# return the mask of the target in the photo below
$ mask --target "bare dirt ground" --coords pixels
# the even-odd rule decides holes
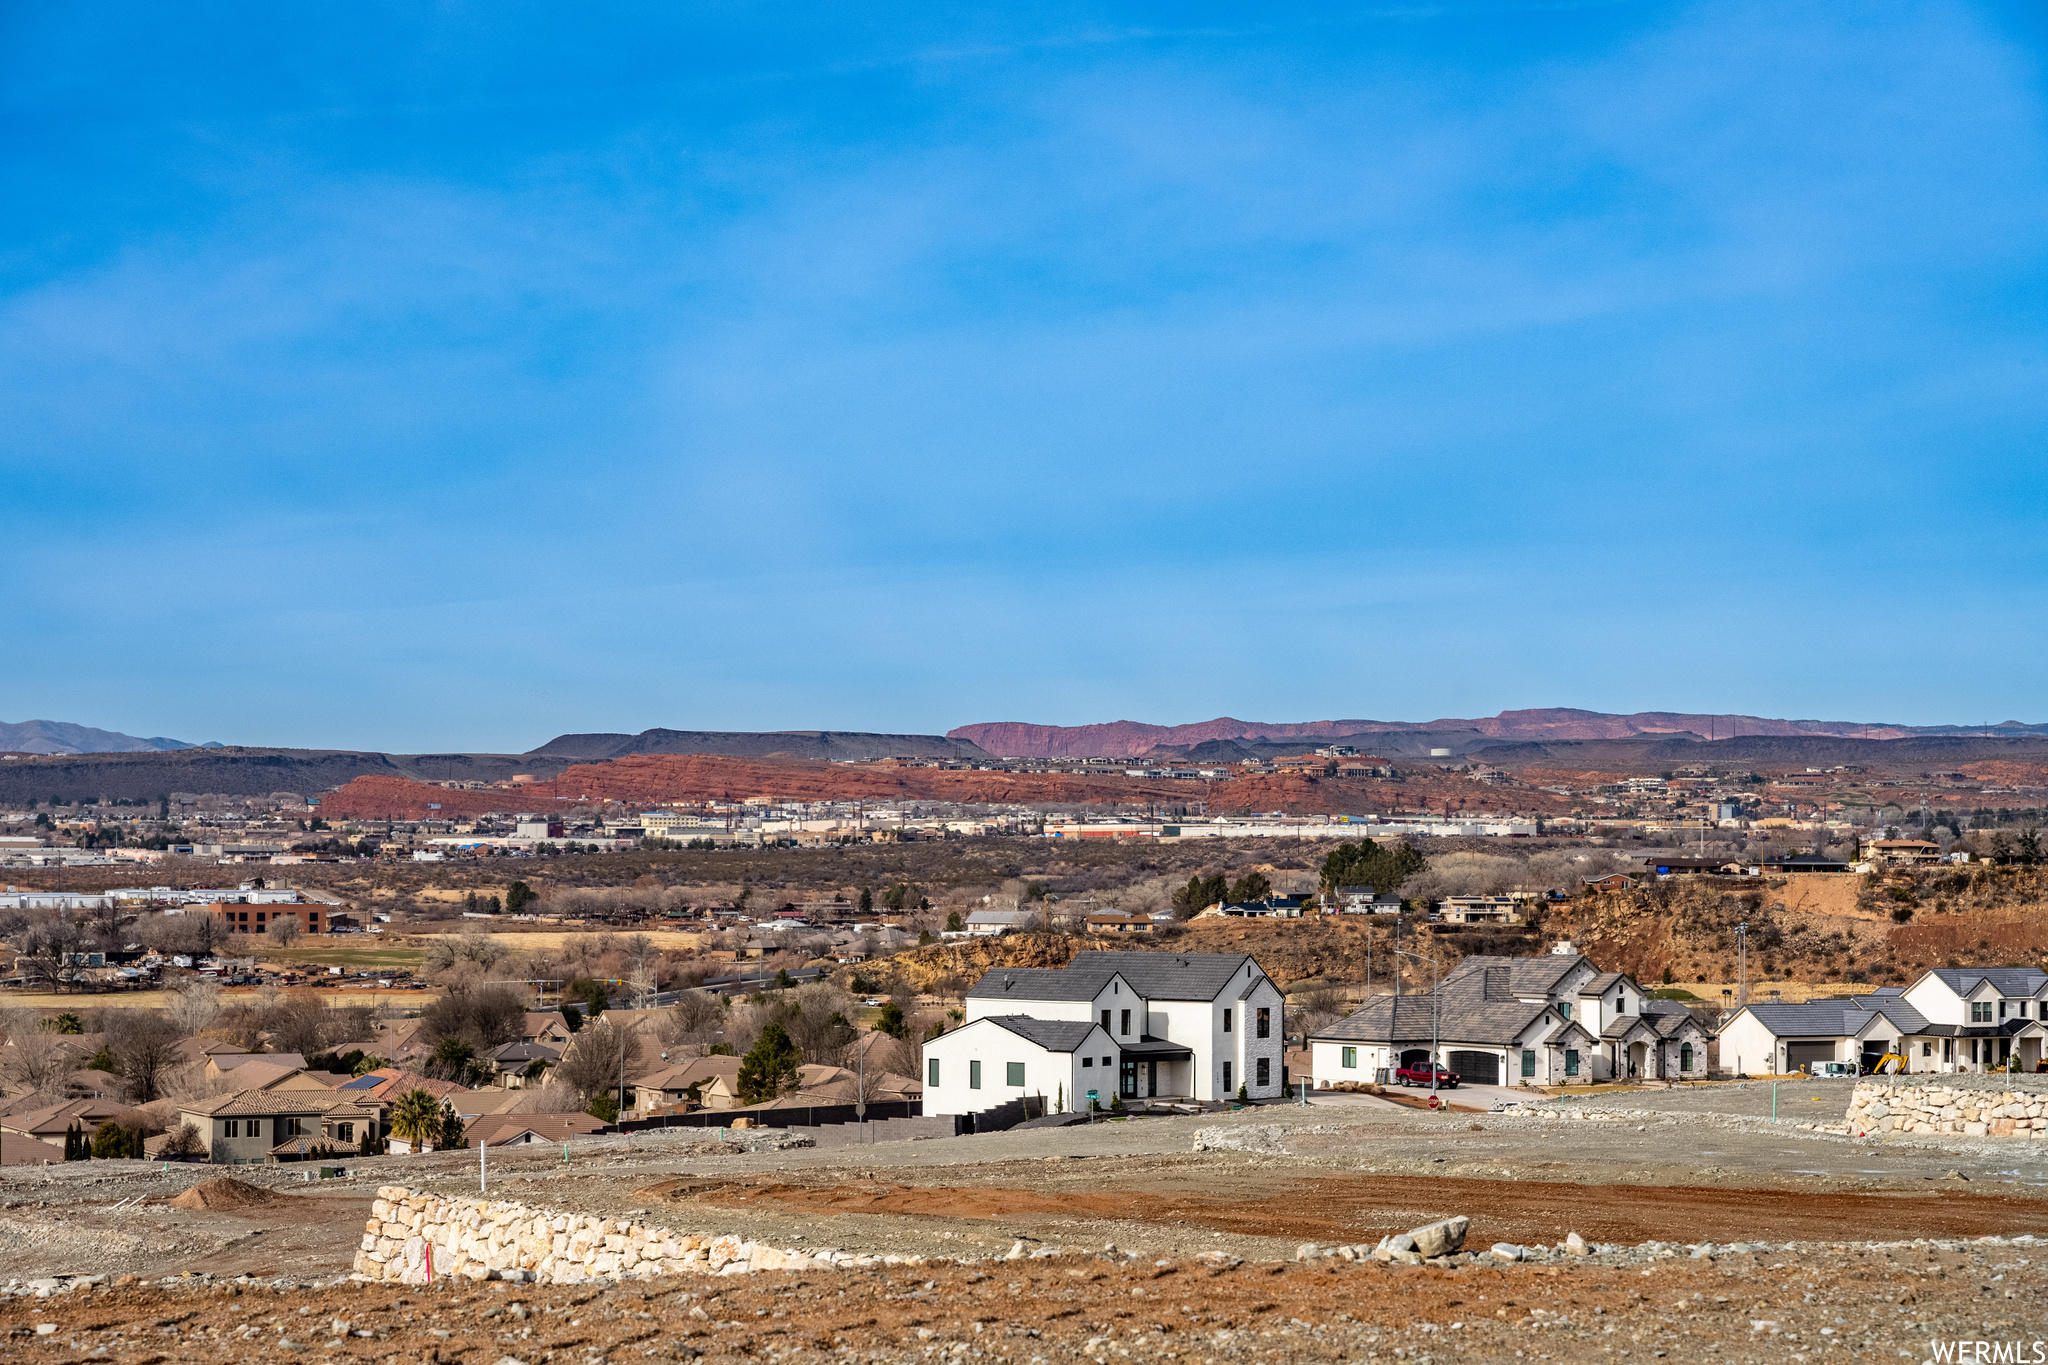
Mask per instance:
[[[1589,1121],[1321,1105],[865,1146],[746,1152],[710,1133],[642,1134],[490,1155],[490,1194],[545,1208],[643,1216],[687,1230],[925,1258],[920,1266],[571,1288],[465,1284],[406,1291],[344,1283],[375,1187],[399,1182],[453,1194],[477,1191],[475,1152],[362,1161],[348,1179],[306,1182],[304,1167],[240,1167],[235,1174],[271,1192],[235,1207],[176,1209],[169,1200],[220,1170],[111,1161],[8,1170],[0,1178],[0,1276],[108,1275],[103,1288],[0,1298],[0,1357],[248,1361],[313,1350],[323,1358],[469,1362],[712,1357],[779,1361],[809,1350],[874,1360],[1479,1360],[1928,1358],[1930,1340],[2048,1336],[2048,1302],[2039,1269],[2048,1249],[2048,1151],[1973,1139],[1944,1145],[1858,1141],[1769,1124],[1767,1086],[1613,1093],[1565,1102],[1616,1116]],[[1474,1220],[1466,1247],[1483,1259],[1453,1268],[1293,1261],[1300,1243],[1358,1243],[1460,1212]],[[1495,1241],[1552,1247],[1574,1230],[1597,1245],[1594,1256],[1499,1265],[1482,1255]],[[1837,1117],[1848,1091],[1807,1086],[1823,1118]],[[1248,1150],[1194,1150],[1197,1129],[1242,1141]],[[1003,1260],[1017,1246],[1043,1259]]]
[[[865,1273],[808,1273],[597,1288],[451,1284],[415,1289],[238,1285],[113,1287],[0,1304],[0,1359],[232,1362],[313,1357],[333,1361],[493,1363],[656,1359],[749,1362],[826,1358],[871,1361],[1197,1361],[1201,1362],[1719,1360],[1738,1361],[1928,1359],[1933,1341],[2019,1341],[2026,1360],[2047,1316],[2033,1247],[1970,1246],[1841,1249],[1660,1260],[1650,1267],[1470,1265],[1454,1269],[1248,1262],[1233,1267],[1072,1255],[1037,1261],[909,1266]]]

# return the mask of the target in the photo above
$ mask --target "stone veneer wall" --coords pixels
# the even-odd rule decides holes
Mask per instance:
[[[1934,1077],[1903,1076],[1895,1079],[1871,1078],[1857,1083],[1845,1117],[1848,1132],[1862,1134],[1937,1134],[2048,1139],[2048,1082],[2037,1076],[1985,1074],[1956,1074]]]
[[[630,1219],[559,1213],[507,1201],[442,1197],[400,1186],[380,1187],[355,1263],[356,1274],[370,1280],[413,1285],[453,1277],[559,1283],[683,1274],[726,1275],[764,1270],[818,1270],[917,1262],[915,1257],[853,1255],[830,1250],[798,1251],[778,1249],[730,1235],[688,1234]]]

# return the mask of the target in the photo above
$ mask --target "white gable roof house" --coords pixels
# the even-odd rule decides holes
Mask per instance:
[[[1390,1080],[1393,1069],[1435,1060],[1467,1084],[1583,1085],[1620,1076],[1668,1079],[1707,1075],[1706,1031],[1680,1010],[1667,1020],[1664,1002],[1652,1001],[1629,976],[1603,972],[1585,956],[1568,950],[1527,958],[1481,955],[1467,956],[1440,985],[1441,999],[1428,992],[1376,999],[1310,1038],[1312,1072],[1317,1082]]]
[[[1867,1070],[1887,1055],[1903,1057],[1905,1065],[1886,1068],[1914,1072],[1983,1072],[2013,1065],[2031,1072],[2042,1062],[2048,1030],[2048,974],[2036,968],[1941,968],[1928,971],[1906,988],[1884,987],[1853,997],[1795,1003],[1752,1003],[1741,1008],[1720,1028],[1720,1054],[1725,1066],[1739,1074],[1791,1073],[1828,1061],[1851,1063]]]
[[[1284,1094],[1282,993],[1249,955],[1087,951],[1060,969],[997,968],[987,973],[965,996],[966,1024],[925,1044],[925,1115],[974,1114],[1011,1100],[1044,1098],[1048,1112],[1086,1112],[1091,1094],[1106,1109],[1117,1096],[1127,1105],[1145,1102],[1219,1104],[1244,1093],[1250,1099],[1278,1099]]]

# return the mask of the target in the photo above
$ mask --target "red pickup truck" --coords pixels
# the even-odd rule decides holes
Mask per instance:
[[[1398,1069],[1395,1074],[1398,1082],[1402,1085],[1428,1087],[1432,1081],[1432,1063],[1426,1062]],[[1434,1068],[1434,1078],[1436,1089],[1455,1089],[1460,1083],[1456,1074],[1438,1064]]]

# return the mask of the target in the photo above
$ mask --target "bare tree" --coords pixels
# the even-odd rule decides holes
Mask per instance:
[[[220,986],[216,978],[193,974],[175,979],[170,986],[173,998],[166,1012],[186,1037],[198,1035],[213,1024],[221,1013]]]
[[[28,1108],[56,1102],[62,1097],[67,1076],[79,1063],[78,1048],[67,1036],[38,1030],[21,1030],[14,1033],[4,1054],[0,1054],[0,1073],[10,1085],[27,1092]]]
[[[307,1055],[323,1050],[329,1042],[332,1022],[327,1007],[317,995],[307,992],[283,996],[262,1012],[262,1027],[269,1033],[276,1051]]]
[[[59,912],[50,917],[33,923],[21,935],[16,970],[31,982],[41,982],[55,987],[61,983],[70,955],[78,950],[83,939],[68,914]]]
[[[1298,992],[1289,999],[1285,1012],[1289,1031],[1298,1031],[1306,1038],[1344,1017],[1345,1011],[1343,994],[1335,985],[1322,984]]]
[[[147,1103],[161,1098],[169,1073],[185,1064],[186,1058],[178,1045],[186,1035],[167,1015],[153,1010],[120,1011],[117,1019],[110,1021],[108,1044],[133,1102]]]
[[[272,920],[266,936],[276,948],[290,949],[303,934],[296,916],[286,916]]]
[[[600,1016],[577,1033],[559,1063],[549,1074],[550,1084],[564,1084],[588,1102],[591,1096],[617,1088],[622,1075],[631,1078],[641,1055],[641,1042],[636,1031],[620,1027],[607,1016]]]
[[[718,999],[705,991],[684,991],[674,1004],[655,1022],[656,1037],[665,1045],[672,1047],[680,1045],[707,1046],[723,1024],[725,1012]]]
[[[807,1064],[841,1066],[846,1063],[856,1036],[848,1017],[852,1009],[852,999],[835,986],[821,982],[808,985],[793,993],[780,1022]]]

